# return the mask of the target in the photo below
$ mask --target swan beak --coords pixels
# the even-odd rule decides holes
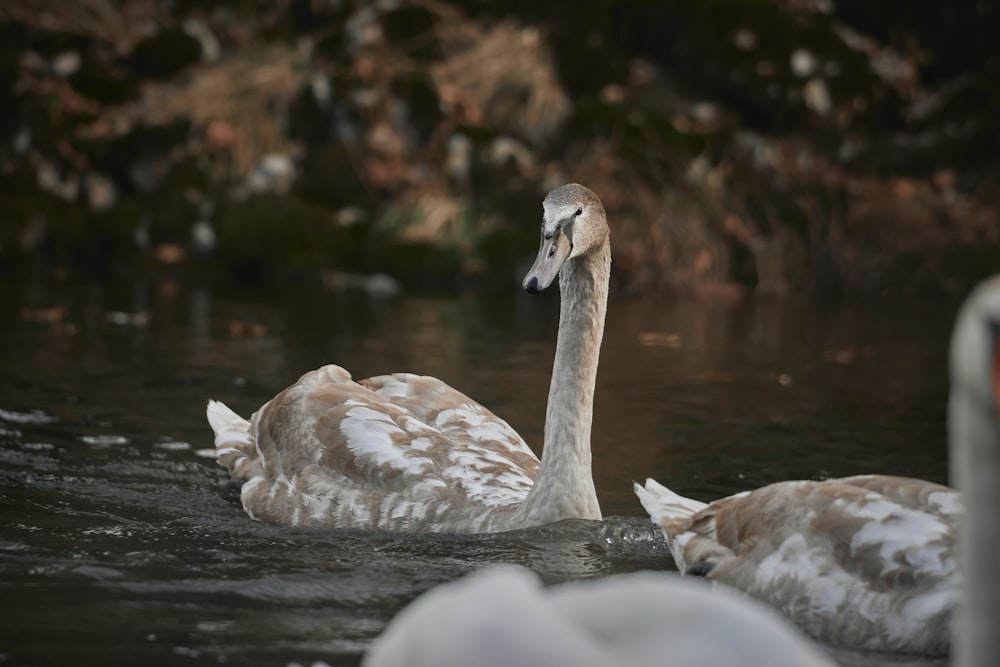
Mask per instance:
[[[572,243],[566,233],[562,229],[557,229],[554,234],[550,234],[548,239],[543,231],[539,252],[534,263],[526,275],[522,283],[524,290],[530,294],[536,294],[550,286],[557,276],[562,265],[570,255],[572,250]]]

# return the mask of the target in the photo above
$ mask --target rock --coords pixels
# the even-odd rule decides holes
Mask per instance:
[[[288,155],[270,154],[262,157],[248,179],[247,184],[251,192],[258,193],[272,192],[277,193],[287,193],[294,179],[296,171],[293,160]]]
[[[84,177],[84,187],[88,203],[91,210],[98,211],[105,211],[110,209],[117,203],[118,197],[117,187],[111,179],[97,172],[88,172]]]

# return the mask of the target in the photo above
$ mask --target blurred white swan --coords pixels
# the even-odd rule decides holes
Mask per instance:
[[[547,288],[559,277],[561,304],[555,357],[548,400],[541,461],[507,423],[478,403],[435,378],[406,374],[385,375],[355,382],[346,370],[332,364],[308,373],[257,410],[248,422],[220,402],[210,400],[206,414],[213,430],[218,459],[241,484],[241,503],[251,518],[277,525],[410,531],[490,532],[533,526],[569,518],[598,519],[602,518],[592,478],[590,441],[594,389],[606,310],[611,257],[608,225],[602,203],[592,190],[570,183],[553,190],[544,198],[540,250],[522,285],[531,295]]]
[[[363,667],[511,667],[619,667],[623,665],[663,665],[716,667],[761,665],[771,667],[833,667],[833,663],[820,653],[799,631],[767,607],[740,594],[720,588],[712,590],[709,583],[664,572],[642,572],[565,583],[546,588],[532,571],[515,566],[492,566],[428,591],[398,614],[375,641],[362,662]]]
[[[962,569],[965,576],[956,624],[953,663],[958,667],[992,667],[1000,657],[1000,577],[997,566],[997,557],[1000,552],[1000,405],[1000,275],[980,285],[966,301],[959,313],[950,348],[950,395],[948,408],[951,481],[964,495],[967,509],[960,522],[960,548]]]
[[[706,504],[679,496],[651,480],[634,489],[652,518],[663,530],[679,570],[730,585],[774,606],[814,637],[830,645],[934,655],[948,654],[953,633],[957,633],[956,661],[964,666],[993,664],[1000,652],[1000,583],[994,562],[1000,550],[1000,415],[1000,280],[999,276],[981,284],[966,301],[958,315],[951,344],[949,422],[952,480],[966,495],[965,503],[957,491],[922,480],[874,475],[829,480],[781,482]],[[961,520],[968,584],[961,599],[963,576],[957,561],[958,524]],[[959,621],[955,621],[960,598],[964,604]]]

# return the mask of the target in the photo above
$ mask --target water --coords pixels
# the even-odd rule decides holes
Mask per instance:
[[[593,439],[596,485],[607,518],[492,536],[402,536],[356,532],[320,533],[269,527],[250,521],[232,499],[224,471],[198,451],[212,446],[203,406],[213,396],[246,415],[308,369],[335,360],[359,377],[401,369],[436,375],[484,403],[519,429],[529,443],[540,443],[557,314],[556,296],[484,295],[371,298],[360,292],[207,288],[167,279],[146,284],[0,285],[0,663],[21,665],[194,664],[283,665],[293,663],[357,664],[364,649],[398,610],[424,590],[490,562],[527,564],[549,582],[644,569],[672,569],[670,557],[631,492],[631,482],[651,476],[692,497],[708,499],[777,480],[878,471],[946,481],[945,411],[947,342],[954,304],[818,307],[802,302],[767,302],[730,307],[613,297],[598,382]],[[902,665],[902,658],[837,654],[843,664]]]

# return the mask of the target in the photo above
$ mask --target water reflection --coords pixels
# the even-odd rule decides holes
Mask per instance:
[[[351,664],[392,615],[420,592],[491,561],[528,565],[550,582],[633,570],[671,568],[670,558],[631,493],[631,480],[652,476],[685,494],[706,499],[780,479],[879,471],[945,481],[945,348],[954,307],[944,304],[915,304],[865,309],[766,301],[738,307],[612,298],[599,375],[594,428],[595,479],[607,522],[574,522],[503,535],[462,537],[348,533],[325,534],[273,528],[253,523],[228,498],[223,470],[195,453],[211,444],[203,406],[210,395],[247,414],[304,371],[334,360],[360,377],[399,369],[437,375],[503,415],[536,448],[540,443],[557,314],[555,295],[368,298],[360,293],[288,289],[232,291],[168,281],[146,285],[0,286],[5,306],[0,311],[0,562],[0,658],[12,664],[208,663],[284,665],[290,661]],[[903,664],[911,660],[838,654],[844,664]]]

